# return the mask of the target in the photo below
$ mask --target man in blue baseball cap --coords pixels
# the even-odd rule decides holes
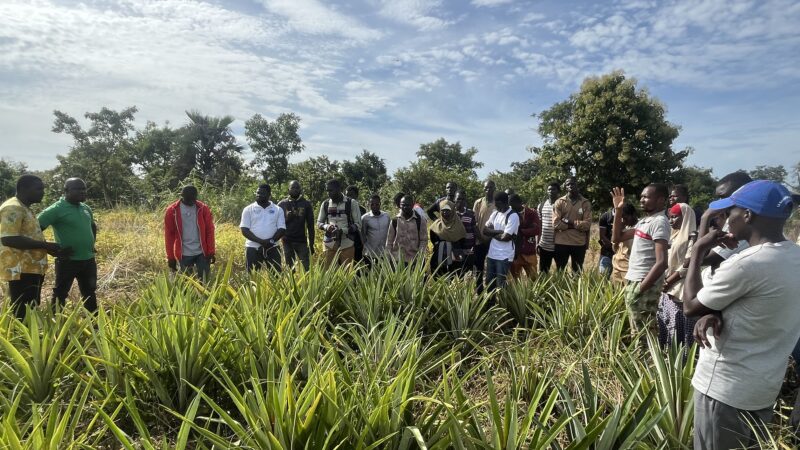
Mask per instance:
[[[723,449],[749,447],[755,443],[754,428],[760,433],[767,432],[764,425],[772,420],[774,403],[780,389],[790,353],[800,335],[800,303],[796,294],[800,291],[800,246],[784,238],[783,228],[793,209],[792,197],[785,187],[773,181],[757,180],[744,185],[728,197],[711,203],[712,214],[722,224],[727,216],[728,232],[713,228],[696,242],[686,277],[683,295],[685,315],[689,317],[700,317],[695,328],[695,339],[702,348],[693,378],[695,411],[694,449]],[[700,273],[701,261],[716,244],[730,238],[748,241],[748,248],[722,262],[711,280],[704,287]]]

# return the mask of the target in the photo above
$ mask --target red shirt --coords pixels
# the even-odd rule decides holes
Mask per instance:
[[[536,254],[536,242],[540,235],[541,231],[541,222],[538,214],[536,210],[523,205],[523,210],[518,213],[520,220],[517,243],[520,247],[519,253],[525,255]]]

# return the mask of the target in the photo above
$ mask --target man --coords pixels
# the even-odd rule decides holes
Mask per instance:
[[[612,202],[615,209],[612,242],[621,242],[634,236],[626,275],[625,298],[632,331],[648,330],[657,336],[657,325],[656,316],[664,272],[666,271],[668,263],[668,246],[671,230],[665,211],[665,207],[669,194],[666,186],[662,184],[650,184],[641,192],[640,205],[644,215],[636,224],[633,230],[623,231],[623,223],[625,199],[624,189],[615,187],[612,191]]]
[[[363,258],[363,242],[361,238],[361,234],[359,233],[354,236],[354,261],[357,262],[361,261]],[[346,188],[345,192],[345,196],[352,199],[359,200],[359,191],[358,187],[354,185],[351,185]],[[359,218],[368,212],[367,211],[359,202]]]
[[[392,219],[389,227],[386,244],[387,250],[392,258],[396,261],[403,261],[407,263],[411,263],[418,259],[419,262],[424,261],[429,239],[427,227],[427,221],[414,210],[414,197],[406,194],[400,201],[400,213]]]
[[[401,208],[400,205],[401,200],[406,194],[401,191],[396,194],[393,198],[393,203],[396,207],[399,214]],[[418,203],[414,203],[413,209],[419,216],[423,218],[427,221],[427,213]]]
[[[455,197],[457,193],[458,189],[458,184],[452,181],[446,182],[445,191],[445,196],[438,198],[426,211],[427,216],[432,220],[436,219],[439,212],[440,203],[444,200],[449,200],[455,203]]]
[[[97,282],[97,267],[94,249],[97,229],[91,208],[85,204],[87,187],[85,182],[78,178],[71,178],[65,181],[63,197],[40,213],[37,218],[42,230],[53,227],[56,242],[63,248],[69,248],[73,251],[69,257],[60,257],[55,259],[55,283],[53,289],[53,306],[63,307],[76,277],[81,296],[84,300],[84,306],[88,311],[95,312],[97,308],[96,292]]]
[[[515,248],[514,241],[518,232],[520,223],[518,214],[513,211],[509,205],[509,196],[504,191],[494,195],[494,204],[496,209],[485,223],[483,233],[491,239],[486,261],[486,287],[490,291],[506,286],[506,278],[515,255]]]
[[[459,270],[462,275],[473,270],[475,263],[474,247],[476,240],[476,218],[474,213],[471,209],[467,208],[467,197],[465,191],[459,189],[455,198],[456,212],[460,218],[465,229],[465,238],[464,238],[462,259],[460,263],[461,266]]]
[[[181,271],[190,272],[194,269],[201,280],[206,280],[210,272],[210,265],[215,262],[215,226],[210,208],[205,204],[197,200],[198,192],[195,186],[187,185],[182,188],[180,199],[167,207],[164,218],[164,233],[168,266],[173,272],[177,270],[179,263]]]
[[[364,260],[368,267],[372,265],[374,261],[384,256],[388,234],[389,225],[391,220],[388,214],[380,209],[381,203],[381,197],[377,194],[373,194],[370,199],[370,212],[362,215],[361,220],[362,225],[361,232],[361,237],[364,244]]]
[[[276,270],[280,270],[281,256],[278,243],[285,234],[286,228],[284,210],[271,201],[271,189],[270,184],[260,184],[257,190],[255,202],[244,208],[241,216],[240,227],[242,234],[246,239],[245,245],[246,249],[245,256],[247,271],[250,272],[263,266]]]
[[[553,221],[554,225],[555,259],[557,270],[564,270],[570,260],[573,272],[581,272],[588,244],[591,225],[591,203],[581,195],[575,177],[568,177],[564,183],[567,194],[557,200],[554,205],[554,214]]]
[[[284,210],[286,231],[282,240],[284,255],[287,265],[292,267],[298,259],[306,271],[310,268],[310,255],[314,253],[315,224],[314,220],[313,207],[309,201],[303,197],[301,184],[296,180],[289,182],[288,197],[282,200],[277,204]]]
[[[745,240],[736,241],[730,237],[728,240],[713,248],[708,254],[703,262],[703,266],[710,266],[703,272],[706,283],[710,280],[716,268],[725,260],[746,249],[749,245]],[[752,181],[749,175],[745,172],[741,171],[737,171],[729,174],[720,179],[715,190],[716,196],[720,199],[725,199],[729,197],[739,188]],[[715,222],[717,218],[711,216],[712,211],[708,210],[701,217],[700,225],[698,227],[698,238],[704,236]],[[727,223],[715,224],[722,227],[722,231],[727,231]]]
[[[614,255],[614,250],[612,240],[612,232],[614,217],[614,213],[615,209],[613,207],[602,214],[599,219],[599,229],[600,257],[598,265],[599,272],[609,278],[612,271],[612,259]]]
[[[509,201],[511,208],[519,217],[519,230],[515,244],[515,257],[511,265],[510,272],[515,279],[520,278],[523,269],[527,277],[532,280],[535,276],[537,263],[536,244],[541,231],[541,223],[536,210],[529,208],[523,204],[522,198],[516,194],[509,195]]]
[[[361,217],[360,210],[357,200],[342,195],[341,184],[338,180],[333,179],[326,182],[326,188],[329,198],[321,204],[317,219],[318,228],[325,232],[324,239],[324,260],[326,267],[335,262],[341,265],[352,263],[355,257],[355,250],[354,245],[356,236],[360,234],[361,224]]]
[[[496,189],[495,181],[487,180],[484,184],[484,190],[485,196],[476,200],[473,207],[476,218],[477,227],[475,251],[475,263],[478,293],[482,292],[484,287],[484,276],[485,262],[492,238],[483,233],[486,223],[495,210],[494,200]]]
[[[800,247],[784,238],[783,228],[793,206],[788,190],[777,182],[758,180],[747,184],[728,197],[711,203],[708,217],[722,224],[727,215],[728,233],[714,227],[695,243],[684,285],[683,298],[684,313],[689,317],[700,317],[695,328],[695,337],[701,348],[692,383],[694,387],[694,448],[698,450],[740,448],[756,445],[751,428],[766,432],[764,424],[771,422],[774,404],[784,378],[788,357],[800,335],[800,305],[797,295],[800,290]],[[708,284],[703,285],[700,269],[704,257],[717,245],[729,238],[748,241],[749,247],[723,261]]]
[[[544,202],[539,205],[539,215],[541,219],[542,229],[540,239],[537,247],[537,251],[539,258],[539,273],[547,273],[551,266],[555,256],[555,247],[554,236],[555,232],[553,220],[553,207],[560,194],[560,184],[557,182],[551,182],[547,189],[547,197]]]
[[[672,187],[670,192],[669,201],[668,205],[670,208],[676,204],[684,203],[690,205],[690,196],[689,191],[687,186],[682,184],[677,184]],[[695,213],[696,221],[696,225],[699,226],[702,215],[704,211],[700,208],[697,207],[693,208]]]
[[[30,208],[32,204],[40,203],[44,196],[44,184],[40,178],[32,175],[23,175],[16,181],[16,195],[5,201],[0,207],[0,275],[8,284],[8,292],[15,315],[20,320],[24,319],[27,305],[34,306],[39,304],[42,284],[47,266],[47,254],[58,257],[69,257],[70,249],[62,249],[58,243],[45,241],[40,225]]]

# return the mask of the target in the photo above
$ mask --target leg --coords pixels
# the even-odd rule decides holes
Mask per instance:
[[[325,247],[323,254],[324,267],[329,267],[336,261],[338,249],[338,245],[333,247]]]
[[[586,246],[571,246],[570,250],[571,268],[574,273],[581,273],[582,269],[585,258],[586,250]]]
[[[279,246],[273,246],[267,250],[266,255],[263,261],[265,264],[265,266],[276,271],[281,271],[281,252]]]
[[[536,269],[538,264],[538,260],[537,255],[534,253],[529,255],[522,255],[524,263],[523,267],[525,271],[526,275],[528,279],[536,279]]]
[[[195,264],[196,270],[199,277],[203,282],[207,281],[210,275],[210,264],[209,260],[206,256],[201,254],[196,257]]]
[[[310,266],[310,251],[307,243],[303,242],[301,243],[296,243],[292,244],[295,253],[297,257],[301,261],[302,265],[307,272]]]
[[[355,248],[356,247],[352,246],[347,248],[339,250],[338,257],[338,261],[340,265],[352,264],[355,259]]]
[[[599,260],[598,266],[598,270],[600,274],[605,275],[606,279],[610,277],[612,270],[612,262],[611,257],[605,256],[601,256]]]
[[[554,258],[557,271],[562,271],[566,268],[570,255],[569,250],[569,246],[557,244],[555,245]]]
[[[710,397],[696,390],[694,394],[695,412],[694,450],[736,449],[741,448],[754,448],[757,442],[751,426],[755,427],[757,433],[763,437],[767,435],[766,424],[771,423],[773,412],[771,407],[755,411],[748,411],[740,410]]]
[[[508,275],[511,264],[511,262],[507,260],[504,260],[495,262],[496,266],[496,288],[500,289],[505,287],[507,284]]]
[[[263,262],[259,249],[247,247],[245,252],[246,266],[248,273],[252,272],[253,270],[258,269],[261,263]]]
[[[22,273],[19,280],[8,281],[10,301],[16,317],[20,320],[24,320],[26,313],[26,306],[30,305],[32,307],[39,305],[41,293],[41,288],[44,276],[36,274],[28,274]]]
[[[194,255],[192,256],[183,255],[180,260],[179,264],[180,268],[180,272],[186,274],[190,276],[195,272],[195,265],[198,257]]]
[[[474,248],[474,264],[476,272],[476,276],[477,292],[479,293],[483,292],[485,285],[486,257],[488,253],[488,244],[476,244]]]
[[[77,275],[77,280],[81,296],[84,300],[84,307],[89,311],[94,313],[97,309],[96,289],[97,285],[97,267],[96,260],[94,258],[85,261],[81,261],[83,266]]]
[[[548,273],[553,261],[554,256],[554,252],[543,249],[540,248],[539,253],[539,273]]]
[[[523,269],[525,265],[524,256],[520,254],[520,255],[516,256],[514,260],[511,264],[509,272],[514,279],[518,279],[520,276]]]
[[[62,258],[56,258],[54,267],[55,271],[55,281],[53,289],[52,306],[54,310],[58,308],[63,308],[65,304],[74,280],[80,269],[80,261],[66,260]]]
[[[295,251],[295,243],[284,240],[282,244],[286,266],[290,268],[293,267],[297,259],[297,255]]]
[[[500,262],[490,258],[486,258],[485,270],[486,276],[486,291],[491,292],[496,288],[497,282],[496,280],[498,276],[498,270],[497,263]]]

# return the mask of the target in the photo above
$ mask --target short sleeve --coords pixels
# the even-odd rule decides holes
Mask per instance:
[[[518,213],[511,212],[505,225],[504,229],[504,233],[508,235],[514,235],[518,233],[520,222]]]
[[[251,226],[250,208],[246,206],[243,210],[240,223],[239,226],[241,228],[250,228]]]
[[[23,210],[16,206],[7,206],[0,210],[0,236],[4,237],[17,236],[22,235],[23,222],[25,215]]]
[[[276,207],[276,211],[278,215],[277,220],[277,228],[280,229],[286,229],[285,215],[283,208],[279,207]]]
[[[670,241],[671,230],[666,215],[663,219],[659,218],[659,220],[652,221],[654,226],[651,235],[654,241],[659,240]]]
[[[610,228],[611,228],[610,219],[610,214],[606,213],[602,214],[599,220],[598,225],[599,227]]]
[[[734,262],[727,264],[722,264],[715,272],[713,278],[697,293],[697,299],[705,306],[713,310],[719,311],[724,309],[740,298],[747,295],[749,287],[754,283],[749,282],[748,273],[738,264]]]
[[[58,219],[58,210],[55,204],[53,204],[41,212],[37,217],[40,227],[43,230],[54,224]]]

